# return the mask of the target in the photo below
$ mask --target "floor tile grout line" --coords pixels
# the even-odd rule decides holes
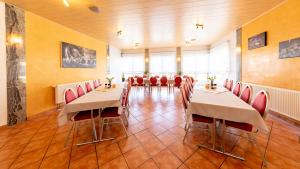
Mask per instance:
[[[99,167],[98,157],[98,154],[96,146],[96,144],[94,144],[95,151],[96,155],[97,164],[97,168],[99,169],[100,165]]]
[[[11,168],[16,161],[21,155],[23,151],[24,151],[26,147],[30,142],[34,136],[38,133],[38,131],[42,128],[43,124],[40,124],[40,126],[37,130],[28,141],[26,144],[20,152],[16,157],[12,163],[10,164],[8,168]],[[50,116],[49,114],[46,121],[48,121],[50,117]]]
[[[51,147],[51,142],[52,142],[58,130],[58,127],[57,127],[55,132],[52,137],[51,140],[48,145],[44,155],[40,164],[38,168],[40,168],[46,155],[48,150],[49,150],[50,145]]]
[[[121,153],[121,156],[124,158],[127,168],[130,169],[127,161],[124,155],[124,154],[121,149],[120,145],[117,143],[118,146]],[[104,165],[108,163],[107,161],[106,163],[102,164]],[[113,160],[117,158],[119,157],[114,158]],[[111,159],[111,161],[112,161],[112,160]]]

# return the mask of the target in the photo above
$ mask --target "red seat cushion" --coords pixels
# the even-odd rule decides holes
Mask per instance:
[[[118,113],[118,109],[120,108],[117,107],[107,107],[109,108],[105,108],[101,113],[101,117],[105,118],[112,117],[116,117],[120,116]]]
[[[211,123],[213,123],[213,118],[203,116],[196,114],[192,114],[192,120],[196,122]]]
[[[78,121],[82,120],[91,119],[91,111],[89,110],[85,111],[81,111],[74,116],[74,121]],[[93,118],[96,118],[99,114],[99,110],[93,110]]]
[[[246,131],[251,132],[253,127],[251,124],[245,123],[236,122],[230,121],[225,121],[225,125],[228,126],[232,127]]]

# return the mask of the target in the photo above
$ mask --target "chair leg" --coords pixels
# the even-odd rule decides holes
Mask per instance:
[[[188,124],[187,127],[186,132],[183,139],[183,144],[185,140],[190,128],[190,124]]]
[[[124,129],[125,133],[126,133],[126,137],[128,137],[128,133],[123,120],[122,119],[120,115],[120,120]]]
[[[67,144],[71,134],[72,133],[70,132],[76,128],[73,126],[76,125],[76,122],[74,121],[71,128],[68,132],[67,138],[64,145],[65,148]],[[74,135],[74,131],[73,131],[73,135]],[[74,129],[73,129],[73,128],[74,128]]]
[[[222,133],[221,138],[222,136],[221,141],[221,147],[223,152],[225,153],[225,143],[226,129],[225,120],[223,120],[222,125]]]
[[[267,162],[265,158],[264,154],[261,150],[258,144],[257,143],[255,136],[253,136],[253,133],[247,133],[248,137],[253,145],[256,147],[260,154],[264,168],[265,167],[267,166]]]
[[[94,140],[97,140],[97,135],[96,131],[95,122],[93,116],[93,110],[91,110],[91,122],[93,130]]]
[[[214,150],[215,148],[215,134],[216,136],[215,132],[216,134],[215,129],[215,121],[211,126],[211,136],[212,146]]]
[[[100,140],[102,140],[103,133],[104,123],[104,119],[101,119],[101,125],[100,136]]]

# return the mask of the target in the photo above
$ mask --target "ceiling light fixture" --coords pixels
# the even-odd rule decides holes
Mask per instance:
[[[196,26],[196,29],[202,29],[203,30],[204,29],[204,25],[202,24],[198,24],[198,23],[194,26]]]
[[[71,6],[70,5],[68,0],[63,0],[64,5],[67,7]]]
[[[122,38],[123,36],[122,30],[118,30],[120,31],[117,31],[117,36],[118,38]]]
[[[186,41],[185,44],[187,46],[191,46],[191,42],[190,41]]]

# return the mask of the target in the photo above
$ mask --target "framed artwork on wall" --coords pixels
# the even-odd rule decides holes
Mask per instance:
[[[267,32],[263,32],[263,33],[258,34],[249,38],[248,39],[248,50],[250,50],[262,47],[267,46]]]
[[[96,66],[96,50],[89,49],[75,45],[69,43],[63,42],[61,42],[61,46],[62,66],[64,68],[95,68]]]
[[[300,57],[300,38],[296,38],[294,39],[293,39],[285,41],[279,43],[279,58],[282,59],[289,58]]]

